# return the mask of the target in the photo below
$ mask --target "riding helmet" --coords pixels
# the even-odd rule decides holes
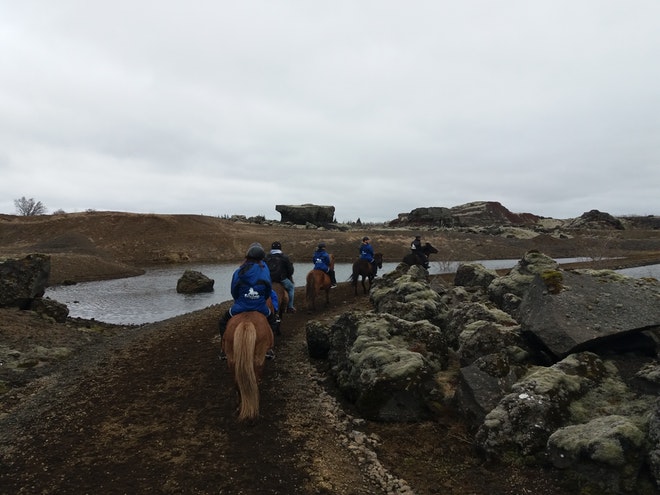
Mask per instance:
[[[263,260],[265,257],[265,252],[263,248],[260,243],[256,242],[250,245],[246,253],[246,258],[249,258],[257,260]]]
[[[278,241],[272,242],[271,249],[280,250],[281,250],[282,247],[280,242]]]
[[[371,239],[367,236],[364,236],[362,239],[363,243],[365,241],[367,241]]]
[[[320,249],[324,249],[326,247],[326,243],[324,242],[320,242],[317,247]]]

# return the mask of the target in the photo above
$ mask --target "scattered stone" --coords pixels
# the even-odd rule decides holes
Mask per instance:
[[[211,292],[214,290],[214,280],[210,278],[198,271],[192,270],[186,270],[177,282],[177,288],[176,286],[177,293],[189,294]]]

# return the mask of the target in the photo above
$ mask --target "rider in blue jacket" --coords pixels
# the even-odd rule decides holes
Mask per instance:
[[[258,311],[266,316],[274,333],[278,333],[279,321],[277,317],[277,312],[271,312],[267,304],[267,300],[272,297],[273,292],[269,269],[264,261],[265,251],[259,243],[252,243],[248,249],[245,260],[241,266],[233,273],[231,284],[231,294],[235,302],[219,321],[219,329],[221,337],[226,329],[227,323],[232,316],[249,311]],[[274,358],[274,353],[270,349],[266,356],[269,360]]]
[[[374,250],[370,243],[370,239],[367,235],[362,238],[362,242],[359,248],[359,258],[367,260],[371,263],[374,276],[376,275],[378,267],[377,266],[374,259]]]
[[[329,255],[326,250],[325,251],[326,246],[325,242],[320,242],[317,247],[317,248],[312,257],[312,262],[314,265],[314,269],[320,270],[328,274],[331,280],[331,287],[333,288],[337,287],[335,272],[334,270],[330,269],[331,260]]]

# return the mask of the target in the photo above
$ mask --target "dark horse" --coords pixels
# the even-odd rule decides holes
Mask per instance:
[[[357,285],[359,276],[362,276],[361,282],[363,289],[365,295],[368,291],[365,284],[365,279],[369,279],[369,291],[376,273],[372,263],[365,259],[359,259],[353,262],[351,279],[355,292],[356,296],[358,292]],[[374,263],[378,268],[382,268],[383,257],[382,253],[374,253]]]
[[[259,385],[264,367],[266,351],[274,345],[274,339],[272,330],[265,316],[261,313],[252,311],[238,314],[232,317],[229,321],[221,343],[223,351],[227,354],[228,367],[237,386],[240,402],[238,418],[239,421],[256,419],[259,414]]]
[[[305,291],[306,299],[306,304],[308,312],[316,310],[315,302],[317,297],[320,295],[321,290],[325,291],[325,297],[326,307],[329,303],[329,294],[331,286],[331,281],[329,275],[323,271],[318,269],[313,269],[307,274],[306,281],[306,287]],[[333,254],[330,254],[330,270],[334,270],[334,265],[335,259]]]
[[[403,258],[403,262],[411,266],[415,265],[419,265],[423,266],[423,264],[418,256],[411,252]],[[430,243],[426,242],[422,249],[422,253],[428,258],[430,254],[438,253],[438,250],[431,245]]]

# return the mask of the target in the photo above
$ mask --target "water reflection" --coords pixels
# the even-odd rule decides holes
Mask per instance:
[[[70,286],[60,286],[48,288],[45,295],[67,305],[70,311],[70,316],[118,324],[140,324],[159,321],[207,307],[231,299],[229,284],[237,264],[192,264],[182,266],[148,269],[143,276],[112,280],[81,283]],[[185,295],[176,293],[176,283],[186,269],[197,270],[215,280],[214,292],[208,293]],[[622,270],[618,272],[635,277],[650,277],[660,278],[660,265],[647,266]],[[512,268],[520,259],[510,260],[483,260],[477,261],[490,269]],[[430,273],[434,274],[455,272],[460,262],[445,263],[431,262]],[[341,282],[349,280],[351,272],[351,263],[337,263],[336,268],[337,280]],[[310,266],[296,266],[297,272],[294,278],[297,286],[304,286],[304,278]],[[384,263],[380,273],[387,273],[397,267],[398,263]],[[568,263],[583,260],[579,258],[565,258],[555,260],[561,263]]]

